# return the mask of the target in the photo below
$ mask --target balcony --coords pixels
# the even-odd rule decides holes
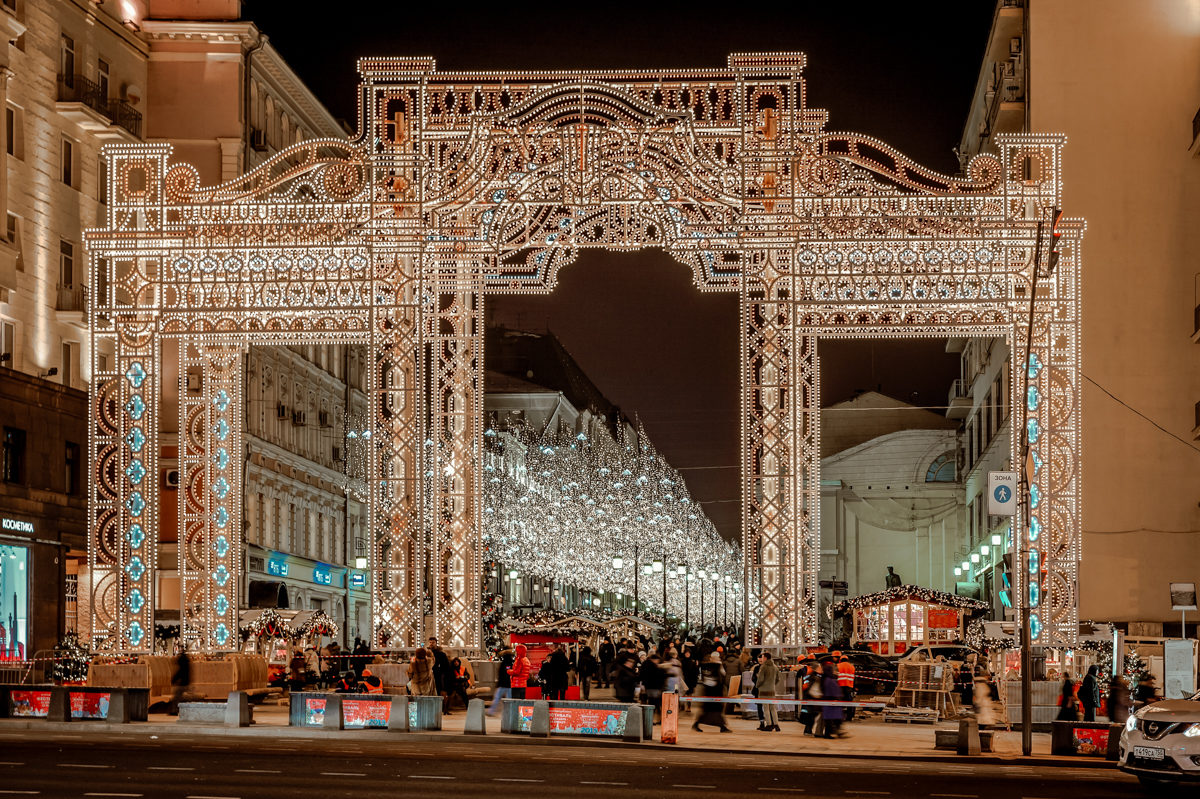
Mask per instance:
[[[79,284],[64,285],[59,283],[57,290],[55,307],[56,317],[59,322],[75,326],[84,330],[88,329],[88,295],[87,286]]]
[[[141,139],[141,114],[124,100],[110,100],[98,84],[81,75],[71,76],[70,80],[60,75],[58,81],[58,95],[57,110],[65,117],[101,140],[135,142]]]
[[[973,404],[970,385],[962,378],[954,380],[949,390],[946,417],[952,419],[966,419],[969,414]]]

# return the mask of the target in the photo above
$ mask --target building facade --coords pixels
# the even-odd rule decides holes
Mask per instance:
[[[177,158],[195,164],[203,183],[217,183],[244,173],[289,144],[317,137],[344,137],[344,130],[296,76],[257,27],[242,19],[239,0],[6,0],[0,6],[0,98],[3,102],[5,169],[0,170],[0,211],[7,225],[0,239],[0,419],[3,423],[5,469],[0,484],[0,548],[23,576],[4,568],[3,583],[28,580],[27,602],[0,610],[0,652],[11,654],[16,640],[27,653],[51,647],[62,633],[86,625],[90,610],[77,606],[78,580],[87,581],[87,512],[86,508],[88,389],[93,368],[105,369],[113,353],[88,351],[88,313],[89,292],[109,290],[87,275],[82,231],[104,223],[108,194],[102,146],[116,142],[169,142]],[[289,574],[309,575],[291,586],[292,607],[323,608],[351,630],[366,624],[366,577],[349,573],[362,506],[347,497],[343,466],[334,457],[345,407],[365,402],[345,381],[345,354],[311,349],[247,353],[248,365],[258,375],[287,375],[289,405],[302,415],[282,420],[248,405],[246,520],[254,526],[242,562],[249,575],[275,561],[289,563]],[[156,478],[164,516],[155,600],[160,620],[176,621],[182,599],[178,567],[178,428],[180,393],[198,389],[182,371],[180,352],[164,352],[160,470]],[[248,386],[276,405],[281,389],[255,379]],[[247,587],[241,606],[253,604]]]
[[[1194,441],[1200,438],[1200,276],[1197,272],[1200,230],[1194,223],[1200,203],[1200,9],[1195,4],[1156,0],[1135,4],[1111,0],[999,0],[992,32],[960,148],[963,157],[996,148],[996,134],[1015,131],[1062,131],[1069,137],[1063,160],[1064,205],[1088,221],[1088,266],[1083,278],[1083,545],[1080,579],[1080,617],[1127,623],[1150,635],[1178,633],[1178,614],[1170,609],[1169,583],[1200,579],[1200,454]]]

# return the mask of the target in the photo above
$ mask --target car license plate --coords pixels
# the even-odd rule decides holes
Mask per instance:
[[[1164,748],[1135,746],[1133,749],[1133,755],[1138,758],[1150,760],[1163,760],[1165,756],[1165,752]]]

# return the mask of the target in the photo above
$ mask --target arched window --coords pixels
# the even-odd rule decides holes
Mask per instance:
[[[949,451],[940,455],[930,464],[924,482],[956,482],[956,460],[953,452]]]

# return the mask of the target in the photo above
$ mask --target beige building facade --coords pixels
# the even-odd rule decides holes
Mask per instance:
[[[1080,575],[1080,618],[1147,624],[1178,630],[1178,613],[1171,611],[1169,582],[1200,582],[1200,333],[1200,227],[1195,222],[1200,205],[1200,5],[1172,0],[999,0],[986,58],[959,151],[965,156],[993,148],[994,135],[1008,131],[1063,132],[1069,137],[1064,154],[1064,205],[1068,215],[1088,219],[1087,267],[1083,277],[1083,551]]]

